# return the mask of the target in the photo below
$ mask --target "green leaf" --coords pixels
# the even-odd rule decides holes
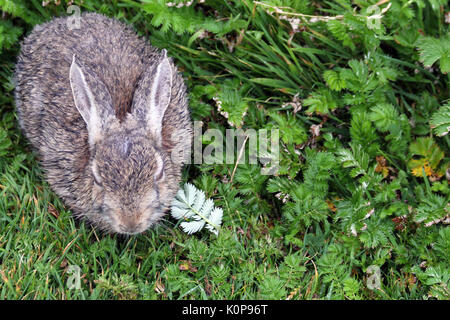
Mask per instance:
[[[330,88],[331,89],[335,91],[341,91],[341,90],[346,88],[346,84],[345,79],[340,78],[340,74],[335,71],[331,70],[328,70],[324,72],[323,76],[327,84]]]
[[[417,208],[417,212],[413,220],[419,223],[424,222],[426,225],[432,223],[436,223],[445,218],[450,211],[450,205],[447,198],[435,194],[431,194],[427,196],[429,197],[423,199],[420,204]]]
[[[312,92],[310,96],[302,102],[304,105],[310,107],[306,111],[307,114],[317,113],[318,114],[329,114],[330,112],[338,107],[337,99],[334,95],[332,91],[326,88],[321,88],[316,91]]]
[[[371,109],[369,116],[370,120],[374,122],[376,126],[380,131],[385,132],[389,130],[394,126],[397,125],[399,119],[399,115],[397,111],[393,105],[388,103],[381,103],[383,104],[378,104]]]
[[[249,106],[246,100],[243,98],[245,87],[241,85],[238,79],[226,79],[223,83],[218,89],[216,97],[213,98],[216,102],[216,106],[220,114],[226,118],[229,123],[233,126],[240,128],[244,123],[243,118]]]
[[[13,25],[10,21],[8,21],[0,20],[0,50],[4,49],[4,48],[8,49],[9,48],[15,43],[18,41],[19,37],[22,33],[22,29]]]
[[[306,131],[301,122],[298,118],[289,114],[284,114],[280,112],[270,112],[268,117],[272,120],[267,127],[268,129],[272,128],[279,129],[280,137],[282,141],[288,145],[296,144],[300,144],[304,143],[307,139],[307,135]]]
[[[282,80],[277,79],[261,78],[253,78],[249,80],[255,83],[260,84],[264,86],[273,87],[273,88],[282,89],[289,88],[290,86],[291,85],[287,82]]]
[[[420,37],[416,44],[420,51],[420,61],[426,66],[431,66],[440,59],[440,69],[442,73],[446,73],[450,71],[450,35],[447,34],[446,36],[440,38],[426,37]]]
[[[422,167],[425,171],[425,174],[428,176],[432,175],[437,169],[440,162],[444,157],[444,153],[434,141],[431,137],[421,137],[417,138],[415,142],[411,143],[410,147],[410,151],[411,155],[417,157],[412,159],[407,163],[412,170],[412,172],[415,176],[422,177]]]
[[[328,20],[326,24],[327,28],[335,38],[341,41],[342,41],[343,45],[349,47],[354,50],[355,46],[344,22],[337,20]]]
[[[343,283],[343,288],[345,296],[351,299],[360,299],[359,293],[360,289],[360,282],[353,278],[348,277],[350,278],[345,279]]]
[[[12,141],[10,139],[8,135],[8,131],[0,127],[0,156],[2,156],[2,157],[8,154],[9,149],[12,145]]]
[[[449,133],[450,131],[450,101],[447,102],[447,103],[440,107],[438,111],[437,111],[432,115],[430,123],[434,133],[438,136],[443,136]]]
[[[338,159],[342,164],[344,168],[354,167],[349,174],[354,178],[360,175],[364,175],[368,173],[370,159],[368,154],[364,151],[361,145],[350,143],[351,150],[343,148],[337,151]]]

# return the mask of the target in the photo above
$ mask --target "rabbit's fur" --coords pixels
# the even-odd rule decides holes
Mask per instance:
[[[73,211],[74,215],[107,232],[133,234],[143,232],[161,218],[178,190],[182,166],[189,157],[192,140],[192,123],[190,118],[185,85],[171,60],[166,57],[166,51],[159,52],[136,34],[131,28],[116,20],[94,13],[86,13],[81,16],[80,28],[69,30],[67,18],[57,18],[47,23],[35,27],[29,36],[24,39],[16,68],[16,101],[20,126],[38,154],[47,179],[53,189]]]

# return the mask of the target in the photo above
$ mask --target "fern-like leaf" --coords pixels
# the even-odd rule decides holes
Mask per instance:
[[[335,91],[341,91],[341,90],[346,88],[346,83],[344,79],[340,78],[340,74],[337,72],[333,70],[328,70],[323,73],[323,75],[324,79],[329,88]]]
[[[439,39],[431,37],[424,37],[420,38],[417,42],[420,52],[420,59],[422,63],[426,66],[432,66],[435,62],[439,60],[441,73],[445,73],[450,71],[450,36],[440,37]]]
[[[432,115],[431,122],[430,122],[434,132],[437,136],[443,136],[449,133],[450,131],[450,101],[448,101],[445,105],[441,106],[438,111],[437,111]]]
[[[213,233],[217,235],[220,230],[220,226],[222,222],[223,210],[220,208],[215,208],[213,200],[209,199],[206,199],[205,193],[188,182],[184,187],[185,188],[180,189],[172,203],[171,209],[171,213],[174,218],[179,220],[183,219],[184,220],[180,225],[184,232],[191,234],[199,231],[204,227]]]
[[[350,144],[351,150],[346,149],[342,149],[338,150],[337,154],[339,160],[345,168],[354,167],[349,174],[354,178],[360,175],[364,175],[368,173],[369,167],[369,162],[370,160],[368,154],[364,152],[361,145],[357,144]]]

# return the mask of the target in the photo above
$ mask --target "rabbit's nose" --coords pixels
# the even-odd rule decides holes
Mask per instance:
[[[124,233],[131,234],[138,233],[138,231],[141,227],[143,225],[134,219],[124,219],[120,225],[119,223],[119,229]]]

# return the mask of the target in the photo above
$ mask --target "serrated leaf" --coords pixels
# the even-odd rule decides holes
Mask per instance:
[[[210,220],[212,224],[219,225],[222,223],[223,211],[221,208],[214,208],[213,212],[212,210],[210,217],[209,215],[209,220]],[[209,227],[212,227],[212,225],[209,225]]]
[[[187,203],[188,204],[186,205],[193,206],[194,203],[196,199],[197,193],[197,189],[192,184],[188,183],[185,186],[185,191]]]
[[[204,202],[204,203],[201,210],[201,214],[205,216],[209,216],[214,208],[214,201],[211,199],[209,199]]]
[[[439,136],[443,136],[449,133],[450,131],[450,101],[444,105],[440,107],[438,111],[435,112],[432,116],[430,123],[434,133]]]
[[[220,225],[222,221],[223,212],[221,208],[214,208],[214,203],[212,199],[206,199],[205,193],[201,190],[197,189],[193,184],[186,183],[183,188],[179,190],[171,206],[171,215],[175,218],[179,220],[183,219],[184,220],[180,225],[184,232],[191,234],[200,231],[206,224],[206,228],[217,235],[220,229]]]
[[[423,199],[423,200],[417,209],[417,212],[414,218],[414,221],[419,222],[424,222],[425,224],[442,219],[448,214],[450,210],[450,206],[448,203],[446,198],[434,194],[430,194],[427,198]]]
[[[183,222],[179,225],[182,227],[183,231],[189,234],[191,234],[199,231],[204,227],[205,223],[205,221],[203,220],[194,220],[196,221]]]
[[[392,104],[387,103],[377,104],[377,105],[371,109],[369,116],[370,120],[374,122],[376,126],[380,131],[385,132],[389,130],[393,126],[397,124],[399,116],[397,111]]]
[[[335,91],[340,91],[345,88],[346,88],[346,84],[345,80],[340,77],[339,73],[333,70],[328,70],[324,72],[323,76],[327,84],[330,88],[331,89]]]
[[[447,36],[439,38],[427,37],[422,37],[417,41],[417,45],[420,51],[420,61],[426,66],[431,66],[440,59],[440,68],[441,72],[445,73],[450,71],[450,35],[445,35]]]
[[[205,202],[206,195],[205,194],[202,190],[196,190],[196,197],[193,205],[192,206],[193,211],[201,211],[202,208]]]
[[[317,113],[318,114],[327,114],[338,107],[337,101],[332,91],[326,88],[321,88],[316,91],[312,92],[310,96],[302,102],[304,105],[310,107],[306,111],[307,114]]]
[[[415,176],[422,177],[422,168],[424,168],[426,176],[430,176],[437,173],[437,169],[440,162],[444,157],[444,153],[434,141],[429,137],[420,137],[422,138],[417,138],[415,142],[411,143],[410,147],[410,151],[412,155],[418,157],[417,159],[411,159],[408,164],[412,171]]]
[[[189,218],[187,215],[190,212],[188,208],[181,208],[173,204],[172,207],[171,213],[174,218],[179,219],[186,218],[184,217]]]

